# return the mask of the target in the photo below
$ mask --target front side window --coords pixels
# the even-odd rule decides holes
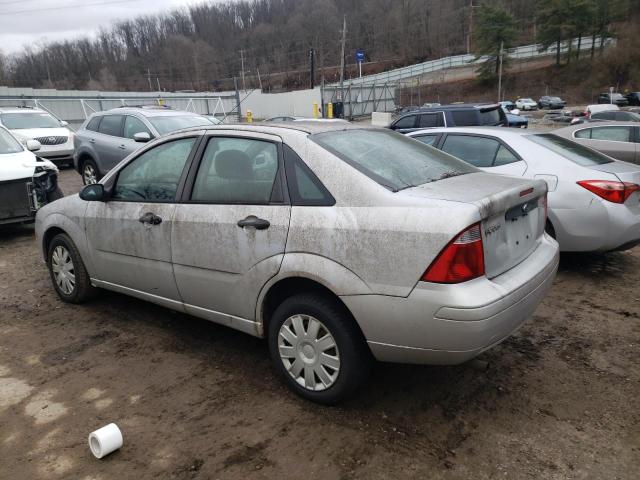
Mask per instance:
[[[603,127],[593,128],[591,134],[591,140],[603,140],[610,141],[629,142],[630,140],[631,128],[622,126],[618,127],[610,127]]]
[[[431,113],[429,114],[421,114],[419,117],[419,127],[423,128],[427,128],[443,126],[442,117],[441,113]]]
[[[572,162],[582,166],[587,166],[605,164],[613,162],[613,160],[605,155],[565,138],[550,134],[533,134],[524,137],[542,146],[547,148],[557,154]]]
[[[411,128],[415,127],[416,119],[416,115],[409,115],[398,119],[398,120],[395,124],[395,128]]]
[[[192,137],[164,143],[144,152],[121,170],[118,175],[112,198],[116,200],[146,202],[169,202],[174,201],[180,179],[196,138]]]
[[[122,122],[123,118],[122,115],[105,115],[100,123],[98,131],[103,134],[112,136],[121,137],[122,135]]]
[[[2,128],[0,128],[0,154],[9,154],[18,153],[23,151],[21,144],[8,132]]]
[[[466,135],[450,135],[446,137],[442,150],[471,164],[477,167],[492,167],[498,151],[501,145],[497,140],[483,137],[478,137]]]
[[[17,129],[50,128],[59,128],[61,123],[48,113],[40,112],[16,112],[14,113],[4,113],[0,115],[0,119],[3,125],[10,130]]]
[[[199,115],[167,115],[163,116],[152,116],[148,118],[149,122],[153,125],[160,135],[162,135],[182,129],[187,128],[201,126],[209,126],[212,124],[207,119]]]
[[[433,146],[436,143],[437,137],[438,139],[437,135],[420,135],[422,136],[417,136],[411,137],[427,145]]]
[[[103,117],[99,116],[96,116],[91,119],[88,123],[86,127],[86,130],[93,131],[98,131],[98,127],[101,119]]]
[[[270,203],[278,169],[278,152],[276,144],[268,141],[247,138],[213,137],[209,141],[202,158],[196,177],[191,197],[192,201],[201,203],[224,204],[253,204],[257,205]]]
[[[403,189],[428,183],[459,175],[476,172],[475,168],[464,162],[414,140],[389,130],[349,129],[350,130],[334,131],[310,135],[310,139],[328,151],[387,189],[395,192]]]
[[[152,137],[151,133],[144,123],[139,119],[135,117],[127,115],[125,118],[124,129],[124,137],[130,139],[134,139],[135,133],[148,133],[150,137]]]

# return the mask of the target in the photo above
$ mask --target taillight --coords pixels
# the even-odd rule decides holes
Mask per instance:
[[[577,182],[579,185],[606,200],[615,203],[623,204],[633,192],[640,190],[640,185],[628,182],[609,181],[601,180],[586,180]]]
[[[476,223],[466,229],[454,238],[440,253],[422,276],[421,280],[427,282],[452,284],[464,282],[485,275],[483,245],[480,224]]]

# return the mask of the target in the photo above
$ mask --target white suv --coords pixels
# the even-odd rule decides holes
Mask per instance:
[[[49,160],[58,165],[73,165],[74,141],[72,132],[67,127],[68,123],[57,119],[45,110],[28,107],[0,107],[0,124],[6,128],[24,144],[31,139],[37,140],[41,144],[41,148],[38,152],[38,156]]]

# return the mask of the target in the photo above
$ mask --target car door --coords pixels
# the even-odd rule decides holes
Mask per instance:
[[[122,144],[122,132],[124,117],[123,115],[104,115],[98,127],[98,134],[95,135],[94,148],[98,158],[96,158],[100,171],[104,174],[113,168],[118,162],[124,158],[123,149],[118,147]]]
[[[176,208],[171,238],[173,267],[178,288],[185,305],[186,311],[243,330],[253,331],[257,297],[264,284],[278,272],[284,255],[291,211],[283,195],[282,145],[278,136],[253,132],[226,131],[209,135],[201,145],[198,164],[192,169],[182,201]]]
[[[111,192],[107,202],[89,202],[85,216],[85,228],[95,279],[100,286],[151,299],[174,308],[182,308],[171,265],[171,234],[176,204],[176,198],[186,175],[186,171],[198,138],[197,133],[187,137],[167,140],[144,151],[121,168],[116,175],[105,182],[105,188]]]
[[[636,145],[633,140],[633,127],[621,125],[609,126],[591,126],[588,133],[582,130],[576,132],[575,137],[580,140],[579,142],[614,158],[625,161],[634,162],[636,157]]]
[[[132,115],[126,115],[124,120],[123,135],[122,150],[123,158],[144,146],[144,143],[134,141],[134,135],[137,133],[147,133],[150,139],[153,138],[153,135],[148,127],[144,123],[142,120]]]
[[[525,173],[527,166],[525,162],[509,147],[497,138],[488,136],[461,134],[447,134],[442,143],[441,149],[446,152],[490,173],[492,173],[515,176],[521,176]]]

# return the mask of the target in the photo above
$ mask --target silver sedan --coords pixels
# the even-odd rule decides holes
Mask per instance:
[[[35,229],[55,290],[63,301],[77,303],[88,300],[100,288],[124,293],[262,337],[266,337],[276,369],[295,392],[315,402],[333,403],[353,392],[366,376],[371,357],[384,361],[441,364],[464,362],[506,338],[531,315],[553,282],[558,262],[558,244],[544,233],[547,184],[543,181],[491,176],[459,160],[386,129],[361,128],[342,123],[294,122],[287,126],[223,126],[191,129],[156,139],[118,164],[102,181],[39,210]]]
[[[549,187],[549,207],[547,231],[557,239],[562,251],[603,251],[628,249],[640,243],[640,166],[616,160],[596,151],[561,137],[548,133],[497,128],[470,127],[466,128],[432,129],[410,133],[411,137],[434,146],[468,162],[488,172],[525,178],[545,180]]]

